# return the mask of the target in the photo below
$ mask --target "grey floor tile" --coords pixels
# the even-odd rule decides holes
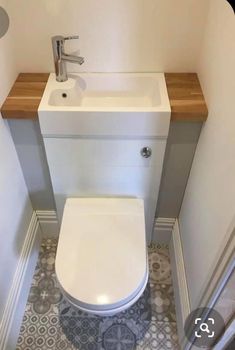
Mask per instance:
[[[56,342],[56,336],[58,331],[59,323],[59,316],[51,314],[43,315],[28,311],[25,313],[21,327],[17,345],[17,350],[29,350],[27,349],[35,350],[39,349],[43,350],[47,350],[52,349],[54,350]]]
[[[153,244],[149,249],[150,278],[145,291],[139,300],[129,309],[112,317],[102,317],[87,314],[71,306],[61,294],[55,275],[55,257],[57,244],[56,240],[44,240],[40,250],[39,259],[36,267],[18,340],[17,350],[56,350],[109,350],[178,349],[177,342],[177,333],[175,319],[175,310],[168,248],[164,247],[157,247]]]
[[[146,331],[144,338],[138,342],[137,343],[136,350],[178,350],[179,348],[178,343],[177,330],[176,323],[168,322],[170,323],[164,322],[158,322],[152,321],[147,330]]]

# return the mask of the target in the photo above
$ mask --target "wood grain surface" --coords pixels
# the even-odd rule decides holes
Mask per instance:
[[[206,120],[208,115],[208,111],[198,78],[196,73],[165,73],[167,88],[172,112],[171,117],[171,121],[182,121],[201,122]],[[2,117],[8,119],[38,119],[38,109],[49,75],[48,73],[20,73],[1,109]]]
[[[10,119],[38,119],[38,109],[49,75],[48,73],[21,73],[18,77],[12,88],[1,109],[1,113],[3,118]]]
[[[165,73],[165,77],[166,81],[171,108],[171,121],[189,121],[196,122],[205,121],[208,115],[208,111],[199,80],[196,73]]]

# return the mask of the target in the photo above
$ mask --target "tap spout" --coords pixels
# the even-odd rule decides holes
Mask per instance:
[[[84,57],[74,56],[76,55],[71,55],[63,53],[62,52],[61,59],[62,60],[69,62],[76,63],[77,63],[81,65],[84,63]]]

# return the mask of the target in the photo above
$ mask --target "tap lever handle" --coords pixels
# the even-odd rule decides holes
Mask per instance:
[[[64,40],[68,40],[79,39],[79,36],[77,35],[72,36],[64,37]]]

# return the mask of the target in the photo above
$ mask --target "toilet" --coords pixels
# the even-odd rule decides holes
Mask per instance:
[[[109,316],[125,310],[137,301],[142,294],[146,286],[148,278],[148,268],[144,208],[144,200],[135,198],[68,198],[65,203],[62,220],[55,263],[56,275],[61,289],[66,299],[77,308],[86,312],[102,316]]]

